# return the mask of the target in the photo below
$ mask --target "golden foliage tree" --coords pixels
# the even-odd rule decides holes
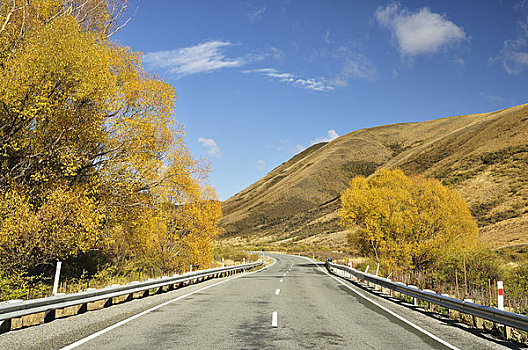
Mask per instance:
[[[125,0],[13,0],[0,2],[0,198],[0,265],[7,271],[15,272],[46,264],[83,252],[102,250],[118,260],[130,257],[149,258],[164,270],[183,264],[184,252],[197,245],[207,251],[209,242],[216,236],[219,207],[214,195],[202,186],[208,171],[207,166],[192,158],[183,141],[184,131],[182,126],[172,121],[176,96],[171,86],[159,78],[146,73],[141,66],[141,55],[112,41],[110,36],[127,22],[121,18],[127,7]],[[200,261],[200,253],[195,251],[184,258]],[[175,248],[159,248],[161,243]],[[160,237],[151,239],[155,231]]]
[[[353,179],[348,188],[342,195],[342,208],[340,215],[341,223],[351,230],[349,241],[363,253],[374,258],[379,262],[392,269],[428,269],[441,257],[454,251],[475,245],[478,228],[465,202],[455,190],[443,186],[438,180],[415,176],[408,177],[400,170],[379,169],[369,178],[360,176]]]

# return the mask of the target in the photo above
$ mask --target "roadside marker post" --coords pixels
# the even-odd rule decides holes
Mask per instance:
[[[56,267],[56,269],[54,281],[52,294],[55,295],[57,295],[58,290],[58,286],[61,269],[62,262],[60,261],[58,261]]]
[[[497,281],[497,286],[498,294],[497,292],[498,297],[498,301],[497,306],[498,304],[498,309],[503,310],[504,310],[504,304],[503,281]]]

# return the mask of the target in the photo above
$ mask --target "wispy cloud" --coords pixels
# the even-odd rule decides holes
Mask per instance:
[[[502,96],[496,95],[492,95],[482,92],[481,91],[480,96],[485,100],[489,102],[496,103],[502,103],[506,101],[506,100],[507,99]]]
[[[330,39],[330,30],[326,30],[325,34],[322,37],[325,44],[329,45],[333,42]]]
[[[244,70],[241,72],[246,74],[253,73],[258,73],[263,75],[274,80],[290,85],[311,90],[320,91],[331,91],[335,88],[327,82],[327,81],[323,79],[307,78],[303,78],[291,73],[281,72],[274,68],[261,68],[259,69]]]
[[[504,44],[499,57],[494,58],[493,60],[501,59],[503,67],[508,74],[517,76],[526,69],[528,69],[528,1],[520,1],[515,6],[515,12],[521,15],[521,19],[517,22],[518,26],[518,34],[516,38],[504,41]]]
[[[261,20],[263,16],[266,11],[266,6],[262,6],[248,13],[248,16],[251,22],[257,22]]]
[[[404,56],[414,56],[422,54],[428,54],[437,52],[441,49],[462,41],[469,40],[463,28],[450,21],[446,16],[431,12],[430,8],[424,7],[413,13],[402,7],[398,4],[390,4],[390,5],[378,7],[375,13],[375,16],[379,24],[390,29],[397,43],[400,53]]]
[[[305,149],[305,147],[301,145],[297,144],[297,146],[287,139],[281,139],[276,143],[267,145],[268,148],[273,149],[280,152],[284,152],[290,154],[296,154],[300,152]]]
[[[347,86],[350,79],[357,79],[371,81],[378,79],[378,71],[372,62],[360,51],[354,50],[347,46],[341,46],[334,55],[339,60],[342,62],[342,67],[340,72],[333,82],[336,86]]]
[[[248,62],[251,58],[250,57],[228,58],[223,50],[234,45],[228,41],[209,41],[204,43],[198,44],[193,46],[166,51],[148,52],[144,57],[144,63],[155,69],[162,69],[172,74],[175,74],[181,77],[194,74],[213,71],[224,68],[232,68],[241,66]]]
[[[221,158],[221,154],[220,149],[217,145],[214,139],[210,138],[209,139],[200,137],[199,139],[198,137],[198,141],[206,150],[206,152],[209,156],[217,158]]]

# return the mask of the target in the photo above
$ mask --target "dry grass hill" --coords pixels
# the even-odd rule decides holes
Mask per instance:
[[[221,224],[225,231],[224,240],[231,243],[248,241],[266,244],[282,244],[291,243],[333,247],[345,244],[347,235],[340,226],[337,215],[340,205],[339,197],[352,177],[359,174],[367,176],[380,167],[401,168],[408,174],[417,173],[440,179],[443,183],[456,187],[468,203],[480,226],[480,240],[497,248],[528,244],[528,104],[494,112],[452,117],[416,123],[397,124],[358,130],[342,136],[329,143],[323,143],[312,146],[276,168],[263,178],[223,203],[224,217]]]

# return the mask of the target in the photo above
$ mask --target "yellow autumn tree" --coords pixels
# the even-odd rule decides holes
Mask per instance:
[[[208,170],[202,163],[192,158],[183,141],[184,128],[172,120],[176,96],[172,87],[158,77],[149,75],[141,66],[141,55],[111,40],[112,34],[126,23],[126,0],[15,0],[0,2],[0,200],[0,266],[10,273],[30,270],[79,254],[95,250],[102,251],[117,262],[132,257],[155,256],[155,247],[150,244],[139,250],[137,244],[147,242],[151,232],[169,232],[180,230],[172,224],[174,212],[197,228],[202,220],[211,224],[204,239],[210,241],[216,235],[219,210],[214,200],[214,195],[205,194],[203,186]],[[183,256],[183,251],[157,260],[170,267]],[[185,236],[188,248],[203,239],[193,231]]]
[[[369,178],[360,176],[353,179],[341,197],[342,205],[340,216],[342,224],[351,230],[349,241],[365,254],[393,270],[412,269],[429,269],[440,258],[454,251],[474,246],[478,232],[477,225],[466,204],[456,190],[443,186],[439,181],[419,176],[407,176],[400,170],[379,169]]]

